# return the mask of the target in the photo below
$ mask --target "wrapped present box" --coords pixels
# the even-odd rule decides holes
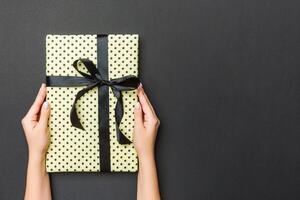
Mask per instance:
[[[138,76],[138,34],[93,34],[89,35],[46,35],[46,70],[47,100],[51,106],[51,113],[48,124],[51,140],[46,157],[46,172],[135,172],[138,168],[137,156],[132,141],[134,122],[134,107],[137,101],[136,89],[139,83]]]

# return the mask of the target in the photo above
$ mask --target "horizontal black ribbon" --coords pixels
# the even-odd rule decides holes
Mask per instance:
[[[51,87],[69,87],[76,86],[74,87],[82,86],[86,86],[76,94],[71,110],[70,115],[71,124],[75,127],[84,130],[77,113],[76,106],[77,101],[87,92],[95,87],[110,87],[113,93],[117,100],[115,108],[116,131],[117,141],[121,144],[130,144],[131,142],[121,131],[119,127],[124,113],[123,108],[122,91],[129,91],[133,90],[137,88],[140,82],[139,78],[135,76],[131,75],[125,76],[124,77],[106,80],[102,77],[96,66],[91,60],[82,58],[73,62],[73,66],[83,77],[71,76],[47,76],[46,79],[47,85]],[[90,73],[86,73],[79,68],[83,63],[83,67]],[[103,120],[110,120],[108,119],[100,119]],[[104,106],[109,106],[108,104]]]

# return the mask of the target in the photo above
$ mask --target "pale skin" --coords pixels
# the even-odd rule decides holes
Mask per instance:
[[[51,187],[48,173],[46,172],[45,163],[45,157],[50,141],[49,133],[47,127],[48,119],[50,115],[50,104],[45,101],[46,93],[46,87],[43,83],[34,102],[28,112],[22,120],[22,124],[28,146],[28,163],[26,185],[24,200],[48,200],[52,199],[51,194]],[[139,102],[136,104],[134,112],[135,120],[133,138],[133,143],[138,155],[139,165],[137,188],[137,200],[160,200],[160,195],[156,167],[154,150],[157,133],[160,122],[141,84],[137,90]]]

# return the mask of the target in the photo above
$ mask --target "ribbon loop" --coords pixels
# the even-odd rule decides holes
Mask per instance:
[[[130,144],[131,142],[121,131],[119,127],[123,116],[123,108],[122,91],[130,91],[135,89],[139,86],[140,81],[138,77],[132,75],[126,76],[119,78],[108,80],[103,79],[95,64],[91,60],[87,59],[80,58],[80,59],[74,61],[73,66],[84,78],[89,79],[90,84],[88,84],[86,88],[84,88],[77,93],[74,101],[72,107],[70,114],[71,124],[75,127],[84,130],[84,129],[79,119],[76,108],[76,104],[79,99],[86,93],[90,90],[97,86],[99,87],[106,86],[111,88],[115,97],[116,97],[117,101],[115,108],[116,131],[117,135],[117,139],[120,144]],[[83,64],[83,66],[90,74],[84,72],[79,69],[79,65]]]
[[[82,58],[75,60],[72,65],[81,75],[87,78],[94,79],[96,78],[96,75],[101,76],[99,72],[96,67],[96,65],[90,60],[85,58]],[[88,74],[80,70],[79,67],[81,67],[82,63],[84,67],[90,74]]]

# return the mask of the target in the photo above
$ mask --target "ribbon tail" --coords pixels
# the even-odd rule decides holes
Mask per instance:
[[[75,99],[72,106],[70,114],[70,118],[72,126],[73,126],[82,130],[85,130],[82,125],[80,121],[77,113],[76,104],[79,99],[87,92],[97,85],[97,83],[95,83],[81,90],[76,94]]]
[[[122,132],[119,127],[123,116],[123,106],[122,93],[120,91],[113,89],[113,92],[115,96],[117,99],[116,107],[115,108],[115,112],[116,128],[117,140],[119,143],[120,144],[130,144],[132,143]]]

